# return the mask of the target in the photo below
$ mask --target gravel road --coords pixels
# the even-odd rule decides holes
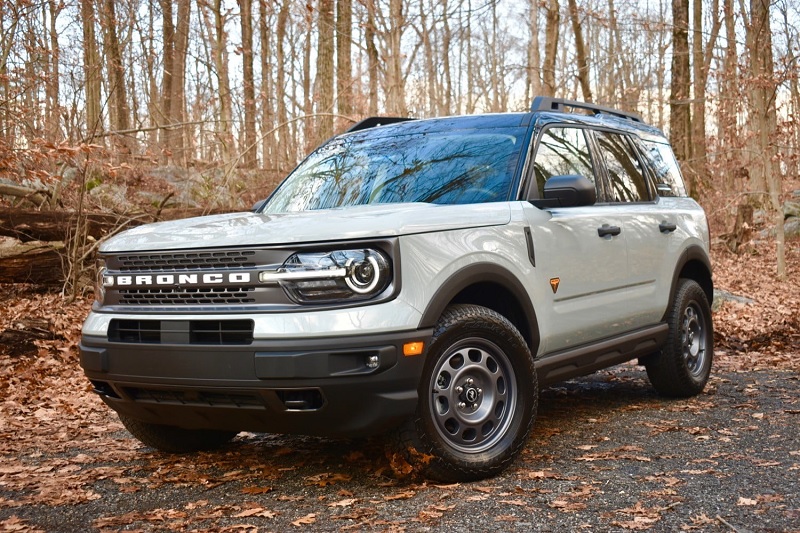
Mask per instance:
[[[172,456],[152,451],[132,439],[108,410],[83,389],[79,404],[53,400],[55,405],[30,406],[27,417],[10,408],[0,410],[0,434],[4,440],[0,464],[0,530],[87,531],[286,531],[299,530],[414,531],[740,531],[800,531],[800,423],[799,374],[785,371],[725,372],[714,374],[705,394],[688,400],[666,400],[655,395],[640,368],[628,365],[543,390],[534,433],[516,466],[498,477],[474,483],[442,485],[410,476],[398,477],[380,439],[341,441],[244,433],[226,448],[212,453]],[[81,382],[78,373],[64,384],[65,388]]]

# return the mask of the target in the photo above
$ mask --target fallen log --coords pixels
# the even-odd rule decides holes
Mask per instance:
[[[0,247],[0,283],[32,283],[48,285],[56,285],[62,283],[64,278],[64,259],[65,247],[63,242],[35,242],[18,243],[8,242]]]
[[[43,211],[0,208],[0,236],[12,237],[23,242],[38,241],[67,241],[74,232],[77,224],[77,213],[68,211]],[[166,209],[157,214],[144,213],[133,216],[127,216],[104,213],[89,213],[85,215],[85,233],[97,240],[119,229],[131,227],[159,220],[171,220],[206,214],[202,209]],[[213,211],[218,214],[224,211]]]

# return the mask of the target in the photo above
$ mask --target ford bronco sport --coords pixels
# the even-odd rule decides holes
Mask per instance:
[[[218,447],[243,431],[351,437],[391,431],[395,445],[428,476],[444,480],[470,480],[495,475],[511,463],[525,444],[534,422],[539,388],[637,358],[653,385],[664,396],[687,397],[704,390],[714,354],[710,304],[713,294],[707,222],[703,210],[685,192],[679,169],[665,135],[632,114],[584,103],[538,97],[528,112],[427,119],[367,119],[313,151],[254,211],[145,225],[114,236],[101,245],[96,302],[82,329],[81,364],[96,391],[140,442],[164,451],[180,452]]]

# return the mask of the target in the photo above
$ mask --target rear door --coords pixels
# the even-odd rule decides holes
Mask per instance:
[[[652,324],[660,320],[665,310],[664,296],[669,294],[669,286],[682,239],[676,214],[667,201],[657,198],[655,189],[643,160],[643,148],[637,138],[623,133],[599,130],[592,132],[597,152],[605,177],[606,200],[609,206],[615,209],[627,250],[626,304],[620,317],[621,323],[629,330]]]

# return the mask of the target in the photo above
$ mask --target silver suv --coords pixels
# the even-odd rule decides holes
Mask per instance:
[[[397,448],[426,475],[443,480],[468,480],[494,475],[509,465],[524,446],[533,426],[540,387],[637,358],[658,393],[682,398],[701,392],[708,379],[714,352],[710,304],[713,292],[706,218],[700,206],[685,194],[679,169],[665,136],[632,114],[572,101],[537,97],[529,112],[417,120],[370,118],[324,144],[305,159],[266,200],[249,212],[146,225],[110,238],[101,247],[97,300],[82,329],[81,364],[98,393],[142,443],[165,451],[182,452],[220,446],[242,431],[352,437],[390,431]]]

